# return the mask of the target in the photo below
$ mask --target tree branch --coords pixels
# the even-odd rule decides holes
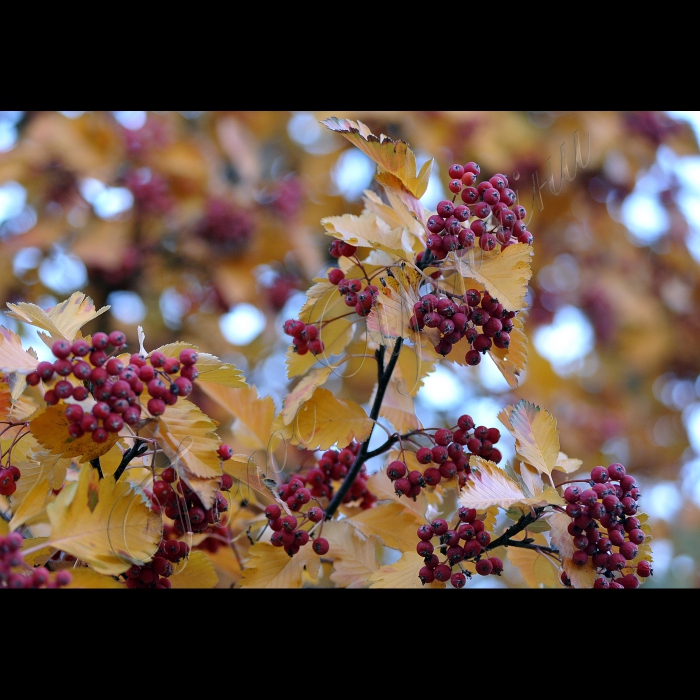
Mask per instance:
[[[395,343],[393,351],[386,369],[383,368],[385,346],[381,345],[376,353],[378,365],[378,383],[377,392],[369,416],[373,421],[377,420],[384,396],[401,350],[403,338],[398,338]],[[369,435],[363,443],[355,460],[338,490],[325,510],[325,519],[329,520],[336,511],[351,487],[363,464],[368,457],[368,448],[374,428],[374,424]]]
[[[115,483],[118,480],[127,467],[131,460],[141,455],[148,450],[148,443],[142,440],[137,438],[132,447],[125,451],[121,461],[114,474]]]

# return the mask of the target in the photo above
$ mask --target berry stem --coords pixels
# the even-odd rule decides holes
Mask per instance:
[[[104,476],[101,467],[100,459],[101,458],[97,457],[91,460],[90,459],[90,463],[93,468],[97,470],[100,479],[104,478]]]
[[[122,457],[121,461],[114,474],[114,480],[117,481],[125,470],[132,459],[143,455],[149,448],[148,442],[137,437],[132,447],[125,451]]]
[[[384,368],[385,345],[381,345],[376,351],[378,367],[378,382],[377,393],[370,412],[370,419],[376,424],[385,393],[400,353],[403,337],[396,340],[388,365]],[[367,457],[369,444],[374,429],[374,424],[369,435],[362,444],[355,460],[344,480],[325,511],[325,519],[329,520],[342,502],[353,483]]]

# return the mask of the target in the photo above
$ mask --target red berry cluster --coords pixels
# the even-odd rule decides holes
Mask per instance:
[[[254,233],[255,223],[252,215],[247,211],[224,199],[212,198],[208,203],[204,215],[194,227],[194,234],[225,254],[236,253],[244,249]]]
[[[9,464],[9,461],[6,466],[0,466],[0,495],[8,496],[13,494],[16,490],[17,486],[17,482],[21,476],[21,471],[17,466]]]
[[[526,209],[518,203],[516,194],[508,185],[508,178],[499,172],[489,179],[476,183],[480,173],[480,166],[472,161],[464,165],[454,163],[449,168],[450,181],[448,187],[454,197],[439,202],[433,215],[428,218],[426,226],[429,233],[426,244],[436,260],[443,260],[450,252],[466,250],[474,246],[476,239],[483,251],[491,251],[500,245],[500,250],[517,242],[532,244],[533,237],[524,224]],[[454,204],[458,194],[462,203]]]
[[[497,557],[484,556],[491,541],[491,534],[484,529],[484,523],[477,518],[476,510],[472,508],[460,507],[457,513],[457,519],[452,526],[444,518],[438,518],[419,527],[417,531],[419,541],[416,547],[417,553],[424,558],[425,563],[418,574],[423,585],[434,581],[449,582],[456,588],[464,587],[468,579],[472,576],[471,572],[463,567],[463,562],[472,561],[478,574],[484,576],[501,574],[503,570],[503,562]],[[441,561],[436,549],[444,557]],[[438,539],[437,545],[432,541]],[[453,573],[454,567],[459,568]]]
[[[479,364],[482,356],[493,346],[506,350],[510,344],[510,333],[514,327],[513,320],[517,312],[503,310],[503,305],[486,291],[482,292],[476,289],[468,289],[462,298],[455,295],[438,295],[430,293],[423,295],[419,301],[414,304],[413,314],[410,320],[411,328],[417,332],[426,327],[438,329],[440,333],[440,339],[434,350],[443,356],[449,355],[454,345],[464,337],[471,347],[465,355],[465,360],[470,367]]]
[[[273,546],[282,547],[290,557],[295,555],[301,547],[312,541],[312,550],[320,556],[328,552],[329,544],[325,538],[317,537],[312,540],[308,531],[301,526],[310,523],[318,523],[323,521],[325,511],[319,506],[312,506],[304,513],[298,516],[290,515],[283,515],[280,506],[273,502],[265,508],[265,515],[273,532],[270,541]],[[303,496],[300,500],[310,499],[310,493],[304,486],[304,480],[295,475],[285,486],[287,491],[302,492]],[[299,510],[298,506],[295,510]]]
[[[415,452],[418,463],[429,465],[422,473],[419,469],[409,471],[406,462],[394,459],[387,467],[387,475],[394,484],[396,495],[415,498],[425,486],[434,487],[444,479],[456,478],[460,487],[466,483],[471,472],[469,461],[470,455],[477,455],[496,463],[500,462],[502,458],[501,452],[493,446],[500,440],[500,431],[496,428],[488,428],[482,425],[476,426],[471,416],[465,414],[459,417],[457,425],[450,429],[442,428],[434,430],[432,435],[427,431],[423,431],[434,443],[432,447],[421,447]]]
[[[110,345],[117,351],[125,345],[127,336],[121,331],[113,331],[108,335],[100,331],[92,336],[92,345],[82,338],[75,341],[58,340],[53,343],[52,352],[56,361],[41,361],[35,370],[26,376],[28,384],[35,386],[41,382],[56,380],[52,388],[45,391],[43,400],[51,406],[70,399],[64,413],[69,422],[68,433],[73,438],[79,438],[89,432],[96,443],[106,442],[110,433],[118,433],[125,425],[135,425],[141,420],[141,406],[138,399],[146,387],[150,396],[147,407],[151,417],[163,414],[167,405],[174,405],[180,397],[186,397],[191,393],[198,371],[195,366],[199,354],[191,348],[184,348],[178,357],[167,357],[160,351],[152,352],[147,358],[137,354],[131,355],[129,364],[125,366],[121,359],[106,352]],[[92,394],[97,403],[87,412],[80,404]],[[68,379],[71,374],[82,383],[76,385]]]
[[[342,270],[338,268],[332,268],[328,273],[328,279],[332,284],[337,285],[340,295],[344,297],[344,301],[347,306],[353,308],[358,315],[362,317],[368,316],[373,306],[379,289],[373,284],[365,284],[359,279],[351,278],[346,278]]]
[[[178,563],[189,555],[190,547],[186,542],[175,539],[162,539],[154,556],[150,561],[142,565],[132,565],[122,576],[125,580],[126,588],[155,588],[159,589],[172,587],[169,578],[173,573],[173,564]]]
[[[145,490],[155,512],[162,513],[173,521],[174,531],[179,535],[189,532],[202,533],[206,531],[209,526],[218,524],[221,518],[221,514],[227,511],[229,506],[228,501],[218,489],[215,495],[215,499],[211,508],[205,508],[199,496],[183,480],[178,478],[176,470],[172,466],[166,468],[153,480],[152,490]],[[232,477],[228,474],[223,474],[221,478],[221,487],[227,490],[233,483]]]
[[[315,498],[332,498],[334,491],[333,481],[342,481],[355,461],[361,447],[360,443],[353,441],[341,450],[329,449],[324,452],[315,467],[311,468],[305,475],[297,475],[297,478],[302,480],[304,484],[309,486],[310,495]],[[366,510],[372,507],[378,499],[367,487],[368,476],[365,464],[361,464],[360,470],[343,500],[344,504],[354,501],[359,501],[359,507]],[[280,491],[280,497],[284,498],[291,509],[295,510],[294,504],[295,494],[290,503],[290,498],[282,496],[285,485]]]
[[[135,208],[141,213],[149,213],[160,215],[167,213],[175,207],[175,199],[172,194],[167,180],[162,176],[145,167],[133,170],[125,175],[125,185],[133,193]]]
[[[597,466],[592,469],[588,482],[589,488],[582,488],[574,484],[565,488],[564,497],[567,502],[565,512],[572,518],[567,531],[572,536],[575,549],[572,558],[574,565],[583,566],[590,562],[601,575],[594,583],[594,588],[636,588],[640,585],[638,577],[644,578],[653,574],[650,562],[642,560],[635,566],[631,564],[639,555],[639,546],[647,539],[637,516],[640,492],[634,477],[626,474],[626,468],[621,463],[613,463],[607,467]],[[566,586],[568,577],[564,575],[561,580]]]
[[[317,326],[313,324],[306,324],[300,320],[296,319],[289,319],[284,322],[283,328],[284,333],[291,336],[294,350],[298,355],[303,355],[310,351],[315,355],[321,354],[326,347],[319,337],[319,331]]]
[[[0,588],[27,588],[31,589],[42,588],[58,588],[68,585],[72,579],[71,573],[64,569],[53,574],[44,566],[31,568],[25,561],[22,551],[23,536],[15,531],[5,536],[0,535]]]

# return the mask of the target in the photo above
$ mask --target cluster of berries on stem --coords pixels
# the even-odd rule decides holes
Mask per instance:
[[[597,466],[591,470],[590,478],[582,481],[588,488],[573,483],[564,490],[564,499],[568,502],[564,510],[571,519],[567,529],[573,540],[574,551],[572,559],[574,565],[582,567],[590,562],[600,575],[594,582],[594,588],[638,588],[641,579],[653,574],[650,561],[639,558],[639,548],[646,538],[638,512],[638,501],[641,495],[635,478],[627,474],[624,464],[616,462],[607,467]],[[570,578],[564,571],[561,575],[562,584],[571,586]]]
[[[52,572],[44,566],[32,567],[26,562],[22,551],[23,537],[19,532],[15,531],[4,536],[0,535],[0,588],[60,588],[68,585],[72,580],[72,574],[66,570]]]
[[[89,344],[84,338],[72,342],[62,339],[54,342],[51,349],[56,360],[39,362],[35,370],[27,375],[27,384],[35,386],[43,382],[48,387],[44,393],[44,400],[49,407],[66,402],[65,415],[68,421],[68,432],[71,438],[77,439],[88,433],[97,444],[107,441],[110,433],[117,433],[126,425],[134,426],[141,421],[142,406],[138,398],[146,389],[150,397],[146,406],[151,417],[162,415],[168,405],[174,405],[180,397],[186,397],[192,392],[194,380],[199,376],[196,364],[199,354],[192,348],[184,348],[177,357],[168,357],[160,351],[154,351],[146,357],[139,354],[132,354],[127,365],[115,353],[126,345],[126,335],[121,331],[112,331],[109,335],[102,332],[94,333]],[[91,396],[96,402],[89,411],[83,407],[83,402]],[[114,349],[111,353],[107,352],[111,345]]]

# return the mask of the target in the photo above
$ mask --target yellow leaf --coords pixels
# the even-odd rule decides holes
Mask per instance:
[[[369,577],[379,568],[378,554],[380,550],[380,539],[374,535],[366,536],[351,525],[347,519],[339,521],[330,521],[324,524],[323,537],[328,540],[330,548],[326,558],[332,558],[334,571],[329,578],[338,586],[344,588],[362,588],[367,586]]]
[[[591,558],[582,566],[575,564],[572,558],[575,549],[572,536],[568,533],[568,526],[571,522],[571,518],[567,514],[558,512],[549,517],[551,528],[550,534],[552,546],[559,550],[563,568],[566,572],[574,588],[593,588],[594,581],[599,576],[592,563]]]
[[[234,454],[232,458],[223,463],[224,471],[229,474],[240,483],[239,489],[244,497],[250,500],[248,489],[252,489],[268,498],[272,495],[276,498],[276,490],[278,483],[274,471],[264,472],[255,462],[252,455],[250,456],[243,454]],[[289,508],[285,505],[285,509]]]
[[[52,341],[59,339],[74,340],[79,330],[87,323],[108,310],[111,306],[105,306],[97,311],[92,299],[81,292],[74,292],[69,299],[45,310],[32,303],[20,302],[16,304],[7,302],[7,306],[12,310],[7,315],[18,320],[48,331]],[[42,338],[45,334],[39,334]]]
[[[400,371],[403,381],[397,385],[398,391],[403,394],[408,394],[415,397],[423,384],[423,379],[435,369],[435,362],[424,358],[417,347],[403,344],[401,349],[397,363],[397,367]]]
[[[532,246],[521,243],[517,243],[508,247],[500,253],[490,255],[479,249],[470,249],[470,255],[454,258],[454,268],[466,279],[472,279],[483,285],[493,298],[497,298],[507,311],[519,311],[524,307],[528,284],[532,274],[531,264]]]
[[[206,555],[203,551],[196,550],[190,552],[189,556],[184,561],[184,565],[175,572],[169,579],[173,589],[208,589],[215,588],[219,580],[213,565]]]
[[[424,588],[418,575],[421,568],[425,565],[424,560],[416,551],[409,551],[404,553],[398,561],[381,567],[370,576],[368,581],[370,584],[369,588],[408,589]],[[427,587],[433,587],[429,585]]]
[[[501,349],[493,345],[487,352],[503,376],[511,387],[517,387],[527,367],[528,351],[528,339],[523,330],[523,311],[512,319],[514,328],[510,333],[510,341],[508,349]]]
[[[351,400],[337,399],[332,392],[319,387],[315,390],[311,399],[302,405],[291,424],[294,430],[294,440],[308,449],[327,449],[336,444],[347,445],[354,439],[358,442],[362,442],[369,437],[373,427],[373,421],[368,418],[363,408]]]
[[[126,587],[124,583],[114,578],[110,575],[104,575],[88,567],[77,567],[69,570],[72,578],[70,583],[63,587],[73,589],[125,589]]]
[[[258,389],[254,386],[234,389],[230,387],[210,384],[201,388],[206,394],[237,419],[233,432],[239,440],[252,450],[268,450],[271,437],[271,428],[275,413],[275,405],[271,396],[258,397]],[[242,425],[247,429],[244,434],[241,429]]]
[[[472,454],[469,460],[472,471],[468,480],[462,489],[458,498],[460,506],[482,510],[494,505],[506,509],[513,504],[527,499],[519,485],[494,463]]]
[[[5,419],[8,415],[12,406],[11,395],[9,386],[0,375],[0,420]],[[0,346],[0,351],[1,353],[2,346]]]
[[[41,413],[30,421],[30,430],[39,443],[45,447],[56,456],[80,458],[81,462],[88,462],[108,452],[118,440],[118,433],[109,433],[106,441],[102,443],[95,443],[90,432],[86,433],[79,438],[72,438],[68,432],[69,421],[65,416],[66,405],[61,403],[48,407]]]
[[[565,473],[572,473],[580,469],[583,463],[581,459],[569,458],[564,452],[559,452],[558,458],[553,470],[557,471],[561,471]]]
[[[47,507],[47,512],[51,525],[50,545],[67,552],[87,563],[100,574],[117,575],[124,572],[134,563],[142,563],[150,560],[157,549],[162,535],[161,517],[153,512],[146,503],[144,496],[134,491],[128,483],[114,482],[112,477],[100,478],[95,470],[85,463],[81,469],[78,481],[67,485]]]
[[[5,417],[9,420],[16,423],[24,422],[38,410],[38,406],[29,398],[21,397],[12,401],[12,404],[7,415]]]
[[[319,337],[325,346],[323,352],[316,355],[310,352],[300,355],[294,351],[294,347],[290,345],[286,354],[287,370],[288,378],[303,375],[310,369],[317,365],[320,368],[331,366],[331,357],[342,353],[352,338],[354,322],[343,318],[336,318],[327,325],[319,326]],[[333,318],[332,314],[323,312],[320,318]],[[314,309],[313,315],[325,311],[319,306]],[[343,314],[351,310],[343,303]]]
[[[384,543],[388,547],[402,551],[410,551],[416,548],[416,532],[422,521],[398,503],[394,502],[380,503],[372,508],[362,511],[350,519],[350,523],[366,535],[377,535]]]
[[[38,362],[37,358],[22,348],[20,337],[12,331],[0,325],[0,372],[28,374],[36,369]]]
[[[385,276],[380,277],[379,293],[376,297],[374,307],[367,318],[367,327],[371,339],[392,349],[397,338],[407,338],[420,346],[426,342],[427,334],[430,329],[420,332],[412,329],[410,319],[414,313],[413,306],[422,298],[418,288],[424,283],[424,278],[419,270],[403,265],[390,268]]]
[[[50,479],[46,476],[41,479],[36,481],[32,487],[23,498],[21,504],[16,509],[10,522],[10,528],[14,530],[21,526],[39,513],[45,508],[48,496],[51,490]]]
[[[433,159],[428,160],[417,175],[415,155],[404,140],[395,141],[385,135],[375,136],[366,125],[361,122],[331,117],[320,122],[330,129],[341,134],[379,165],[380,171],[385,171],[395,176],[408,191],[419,200],[425,193],[428,186]]]
[[[420,200],[413,199],[407,203],[403,201],[401,195],[389,188],[385,188],[386,198],[390,204],[385,204],[378,195],[370,190],[365,190],[363,199],[365,207],[364,212],[371,211],[393,227],[401,226],[404,230],[401,246],[402,257],[406,257],[406,253],[412,251],[417,252],[424,249],[427,236],[425,222],[427,215]]]
[[[547,504],[565,506],[567,501],[551,486],[543,482],[541,472],[527,464],[520,462],[519,474],[526,489],[526,493],[530,496],[524,503],[532,505],[543,505]]]
[[[516,454],[525,462],[551,477],[551,473],[558,460],[560,447],[556,419],[547,411],[522,399],[516,406],[510,406],[505,409],[509,423],[504,423],[515,439]]]
[[[561,582],[559,577],[557,564],[548,556],[533,550],[515,547],[507,547],[506,552],[508,560],[518,571],[529,588],[561,588]],[[526,534],[534,540],[533,544],[548,547],[549,543],[542,533],[521,532],[512,538],[519,541],[524,538]]]
[[[212,383],[234,388],[247,387],[243,372],[233,365],[222,361],[217,357],[211,354],[201,352],[197,346],[189,343],[179,341],[174,343],[167,344],[156,349],[169,357],[178,357],[181,351],[186,348],[191,348],[197,351],[198,355],[196,366],[198,372],[197,385],[203,387],[207,383]]]
[[[222,473],[221,463],[217,450],[222,441],[215,431],[218,423],[207,416],[193,403],[183,398],[174,405],[166,407],[165,411],[159,418],[157,431],[155,435],[157,443],[172,462],[178,464],[178,471],[203,501],[205,508],[211,508],[215,492],[208,489],[204,492],[195,488],[195,478],[206,482],[218,480]]]
[[[300,549],[298,553],[291,557],[280,547],[276,547],[266,542],[259,542],[249,548],[249,559],[243,572],[240,588],[275,588],[290,589],[301,588],[303,583],[303,572],[308,562],[316,565],[319,557],[312,549],[310,543]]]
[[[315,389],[324,384],[332,372],[337,368],[339,363],[335,363],[326,367],[311,370],[308,374],[299,381],[291,392],[284,398],[282,413],[283,424],[287,425],[292,421],[302,404],[310,399]]]
[[[339,240],[345,241],[356,247],[368,247],[385,251],[393,255],[399,256],[404,254],[404,245],[410,250],[411,240],[404,228],[399,226],[393,228],[385,221],[372,212],[364,212],[359,216],[348,214],[324,218],[320,221],[328,234]]]

